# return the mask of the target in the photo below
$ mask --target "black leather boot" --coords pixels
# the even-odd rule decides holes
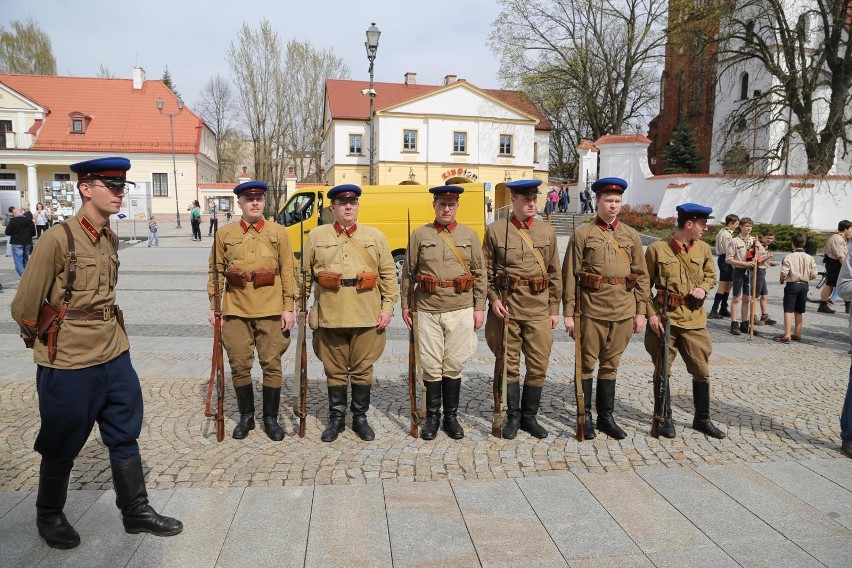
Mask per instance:
[[[321,441],[326,442],[331,442],[337,439],[338,435],[345,430],[345,419],[347,400],[347,386],[338,386],[334,387],[328,386],[327,388],[329,403],[329,414],[327,426],[321,436]]]
[[[695,409],[694,419],[692,428],[705,434],[711,437],[719,439],[724,439],[727,435],[712,423],[709,418],[709,403],[710,393],[709,382],[693,382],[693,394]]]
[[[502,427],[501,431],[503,439],[512,439],[516,438],[518,430],[520,426],[521,415],[520,402],[520,382],[507,383],[506,388],[507,401],[506,418]]]
[[[137,455],[117,465],[112,465],[113,482],[116,495],[116,504],[122,513],[124,528],[127,533],[134,534],[145,532],[158,536],[170,536],[178,534],[182,531],[183,525],[179,520],[158,514],[149,504],[144,478],[141,457]]]
[[[548,434],[547,430],[537,422],[536,416],[539,409],[543,387],[534,387],[524,384],[521,403],[522,415],[520,424],[520,428],[534,437],[541,439],[547,438]]]
[[[80,541],[79,535],[66,518],[63,511],[67,495],[67,489],[70,476],[55,478],[40,476],[36,503],[37,513],[37,526],[39,534],[51,548],[70,549],[79,545]]]
[[[585,410],[584,423],[584,440],[591,440],[596,437],[595,424],[592,412],[593,380],[592,377],[587,379],[582,379],[582,385],[584,396],[584,406]]]
[[[817,311],[821,313],[825,313],[832,314],[836,313],[836,311],[828,306],[828,305],[827,301],[820,301],[819,304]]]
[[[366,413],[369,408],[371,391],[371,385],[351,384],[352,396],[351,409],[353,414],[352,425],[352,429],[363,441],[372,441],[376,438],[373,430],[367,422]]]
[[[615,401],[615,392],[616,380],[604,380],[598,379],[597,384],[597,392],[596,403],[598,416],[597,425],[597,430],[617,440],[625,439],[626,434],[616,423],[613,417],[613,413]]]
[[[444,415],[442,429],[451,439],[462,439],[464,436],[464,431],[461,425],[458,421],[457,416],[460,396],[461,378],[456,378],[442,377],[442,391]]]
[[[232,435],[233,439],[242,439],[246,438],[249,432],[255,428],[254,411],[254,393],[252,384],[234,388],[238,407],[240,414],[239,422],[234,429]]]
[[[435,381],[425,381],[426,399],[426,414],[423,422],[420,428],[421,432],[421,438],[424,440],[431,440],[435,439],[440,425],[441,417],[442,387],[441,381],[437,380]]]
[[[274,441],[279,441],[283,440],[285,433],[278,421],[278,416],[280,401],[281,387],[276,388],[272,387],[263,386],[262,392],[263,402],[263,422],[264,430],[269,438]]]

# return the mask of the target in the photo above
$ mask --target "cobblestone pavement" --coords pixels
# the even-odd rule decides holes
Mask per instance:
[[[216,443],[214,425],[203,417],[203,402],[209,370],[211,328],[206,323],[206,258],[211,240],[199,244],[164,231],[159,249],[148,249],[144,242],[123,248],[118,300],[127,317],[133,360],[142,380],[146,416],[140,442],[150,489],[375,483],[381,481],[464,480],[546,476],[567,470],[577,473],[632,470],[645,464],[681,467],[838,457],[838,417],[848,377],[848,330],[845,316],[818,314],[809,307],[803,342],[783,345],[770,341],[778,327],[764,327],[753,341],[729,335],[726,321],[710,321],[715,350],[711,362],[712,418],[729,434],[719,442],[691,430],[692,400],[689,378],[681,361],[674,366],[672,400],[678,435],[673,441],[648,437],[652,406],[650,381],[652,366],[638,335],[630,344],[620,368],[616,416],[629,435],[619,442],[602,436],[580,445],[573,437],[575,424],[573,396],[573,343],[561,329],[557,334],[542,406],[542,422],[552,434],[546,440],[535,440],[523,432],[513,441],[490,438],[492,357],[482,341],[465,370],[460,417],[468,435],[461,441],[450,440],[442,433],[431,443],[408,437],[408,402],[405,381],[408,336],[398,314],[390,328],[388,346],[377,366],[373,402],[368,418],[378,434],[375,442],[361,442],[349,429],[333,444],[318,441],[327,416],[325,386],[319,362],[309,353],[309,413],[306,439],[295,437],[296,424],[288,408],[292,390],[288,379],[282,401],[282,415],[288,435],[282,443],[270,442],[258,426],[246,440]],[[8,314],[16,283],[10,259],[0,258],[0,359],[0,491],[31,490],[37,486],[38,456],[31,448],[39,426],[31,352],[24,350]],[[111,487],[108,457],[96,429],[73,467],[72,489],[105,489]],[[769,271],[771,315],[781,321],[777,267]],[[233,428],[237,407],[229,384],[226,402],[226,430]],[[292,373],[294,347],[284,357],[285,368]]]

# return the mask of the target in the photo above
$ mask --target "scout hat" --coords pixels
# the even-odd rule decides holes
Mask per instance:
[[[266,193],[268,189],[268,185],[265,181],[253,180],[251,181],[243,182],[235,187],[233,191],[237,196],[244,195],[262,195]]]
[[[712,208],[693,203],[685,203],[676,207],[679,219],[691,220],[702,219],[713,219],[712,212]]]
[[[506,183],[505,186],[510,189],[512,193],[529,197],[539,195],[538,187],[542,184],[541,180],[534,180],[519,180]]]
[[[602,178],[596,181],[592,184],[591,189],[596,195],[605,192],[615,192],[621,194],[626,190],[628,185],[626,181],[620,178],[614,177],[609,177],[605,178]]]
[[[109,157],[107,158],[100,158],[71,164],[69,167],[71,171],[77,174],[79,180],[98,179],[104,181],[112,181],[123,184],[126,180],[126,172],[132,167],[129,159],[122,157]]]
[[[327,196],[329,199],[350,198],[358,198],[362,192],[361,188],[353,184],[344,184],[340,185],[337,185],[327,192]]]
[[[428,191],[434,195],[434,197],[448,196],[452,197],[453,195],[457,197],[464,192],[464,188],[458,186],[450,185],[445,185],[443,186],[438,186],[430,188]]]

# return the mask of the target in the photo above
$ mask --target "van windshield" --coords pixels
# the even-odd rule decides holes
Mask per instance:
[[[299,194],[295,196],[289,201],[284,209],[279,215],[278,223],[285,226],[291,226],[312,217],[314,209],[315,193],[308,193],[304,194]]]

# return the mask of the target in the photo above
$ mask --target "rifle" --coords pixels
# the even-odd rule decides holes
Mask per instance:
[[[408,215],[408,238],[407,251],[409,284],[407,294],[407,303],[412,322],[409,332],[408,383],[410,406],[410,435],[414,438],[419,438],[419,427],[420,419],[417,412],[417,395],[416,391],[418,358],[418,338],[416,334],[417,324],[416,316],[415,285],[415,276],[412,264],[410,209]]]
[[[297,343],[300,355],[296,358],[296,365],[294,375],[294,389],[293,412],[299,419],[299,437],[304,439],[306,426],[308,381],[307,376],[307,362],[306,329],[308,283],[306,276],[307,272],[304,265],[304,233],[302,220],[300,224],[300,267],[301,289],[299,308]]]
[[[756,237],[752,246],[753,250],[753,260],[754,262],[752,284],[750,298],[749,321],[749,341],[753,340],[754,332],[754,326],[756,314],[758,265],[760,261],[758,247],[758,242]]]
[[[224,375],[223,348],[221,338],[222,316],[221,294],[219,274],[220,268],[218,264],[216,235],[218,227],[214,231],[213,258],[214,300],[214,330],[211,372],[208,384],[204,417],[215,419],[217,428],[217,441],[222,442],[224,438],[224,398],[225,394]],[[212,395],[215,388],[217,395],[217,408],[215,413],[211,412]]]
[[[574,262],[575,294],[574,325],[575,360],[574,371],[575,397],[577,408],[577,416],[576,439],[581,442],[585,440],[584,432],[585,418],[585,400],[582,382],[582,363],[581,330],[580,324],[582,317],[580,283],[580,267],[578,263],[576,243],[576,219],[575,215],[572,219],[572,239],[570,243]]]
[[[497,438],[502,438],[501,427],[505,419],[506,413],[505,409],[507,392],[507,369],[505,363],[508,339],[508,316],[502,320],[499,335],[499,347],[496,354],[494,371],[493,384],[494,413],[492,425],[492,435]],[[501,302],[508,309],[509,276],[507,262],[508,237],[511,214],[506,216],[506,230],[504,242],[503,275],[503,285],[500,290]],[[497,282],[497,271],[494,269],[495,279],[495,285]]]
[[[664,284],[664,300],[662,309],[661,318],[664,322],[665,331],[662,345],[655,365],[654,386],[654,403],[655,407],[651,430],[651,436],[659,438],[659,429],[665,420],[671,418],[669,369],[668,365],[671,333],[671,322],[668,316],[669,288],[669,279],[667,275]]]

